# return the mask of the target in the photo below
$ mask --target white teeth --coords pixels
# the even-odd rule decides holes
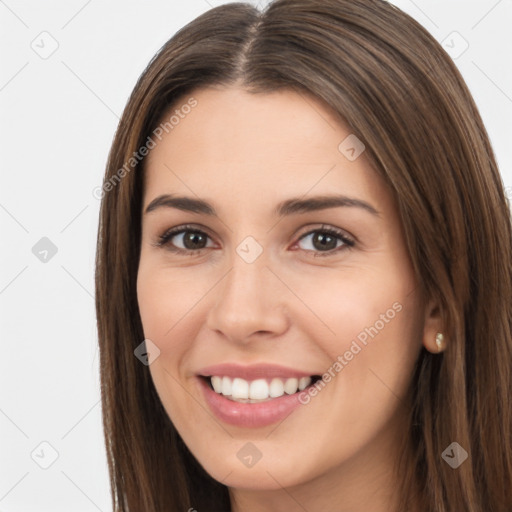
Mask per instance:
[[[284,391],[288,394],[292,394],[296,392],[298,388],[298,379],[296,378],[291,378],[287,379],[284,385]]]
[[[285,394],[290,395],[303,390],[310,385],[312,381],[311,377],[291,378],[286,379],[274,378],[269,383],[267,379],[258,379],[250,382],[244,379],[238,378],[232,378],[225,376],[212,376],[210,379],[213,388],[216,393],[229,397],[233,400],[248,401],[268,400],[270,398],[278,398]]]
[[[301,392],[303,390],[311,384],[311,378],[309,377],[303,377],[299,379],[298,387]]]
[[[232,388],[231,397],[238,399],[245,399],[249,398],[249,385],[248,381],[239,378],[235,378],[232,382]]]
[[[223,383],[223,379],[221,377],[217,376],[212,376],[211,378],[211,382],[214,389],[217,393],[221,394],[222,392],[223,386],[222,381]]]
[[[265,399],[269,397],[269,385],[265,379],[258,379],[250,383],[249,392],[249,399]]]
[[[277,378],[275,378],[271,381],[270,388],[270,397],[274,398],[282,396],[284,393],[284,384],[282,380]]]
[[[230,396],[232,392],[232,386],[231,379],[228,377],[223,377],[222,380],[222,389],[221,393],[226,396]]]

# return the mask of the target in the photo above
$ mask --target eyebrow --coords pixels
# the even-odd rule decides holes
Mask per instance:
[[[320,196],[316,196],[305,199],[301,198],[294,198],[288,199],[278,204],[272,213],[280,217],[338,207],[354,207],[362,209],[376,216],[380,216],[380,213],[370,204],[362,200],[341,195],[324,195]],[[169,194],[165,194],[157,197],[150,202],[145,211],[145,214],[149,213],[163,207],[170,208],[175,208],[183,211],[219,217],[213,206],[205,200],[182,196],[177,196]]]

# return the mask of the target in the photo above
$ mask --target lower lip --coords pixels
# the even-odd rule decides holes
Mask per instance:
[[[227,398],[211,389],[206,380],[198,377],[205,399],[213,413],[221,420],[226,423],[242,427],[255,428],[266,426],[280,421],[287,417],[294,410],[301,405],[298,397],[299,393],[287,395],[264,402],[256,403],[244,403],[236,402]]]

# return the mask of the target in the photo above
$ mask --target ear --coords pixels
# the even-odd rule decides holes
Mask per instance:
[[[436,354],[445,350],[446,346],[446,339],[443,333],[443,328],[439,305],[435,301],[431,300],[428,303],[425,309],[425,317],[423,335],[423,345],[428,351]]]

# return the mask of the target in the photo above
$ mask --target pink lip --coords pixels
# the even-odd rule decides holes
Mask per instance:
[[[234,363],[227,363],[205,367],[198,371],[198,375],[206,377],[211,376],[227,376],[233,378],[238,377],[248,381],[264,378],[270,379],[275,378],[307,377],[319,374],[312,372],[306,372],[282,366],[269,364],[242,365]]]
[[[263,427],[285,419],[295,409],[301,405],[297,393],[290,395],[284,395],[266,402],[254,403],[242,403],[231,400],[217,393],[211,389],[206,379],[202,377],[198,377],[197,379],[206,401],[213,413],[223,422],[241,427],[254,428]],[[221,375],[226,375],[226,373],[221,372]]]

